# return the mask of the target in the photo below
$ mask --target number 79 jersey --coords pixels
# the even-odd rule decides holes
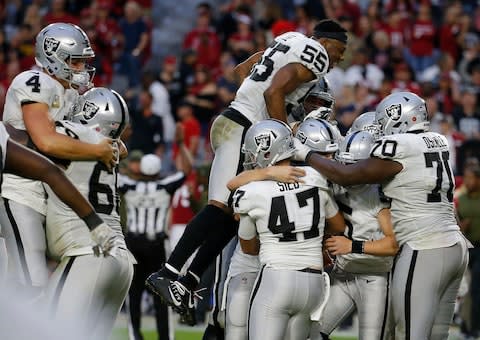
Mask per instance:
[[[274,76],[279,69],[290,63],[299,63],[311,71],[315,76],[317,80],[313,80],[300,86],[291,93],[286,96],[285,100],[286,104],[298,105],[303,99],[311,88],[315,85],[316,81],[328,71],[329,65],[328,55],[324,47],[317,41],[298,32],[287,32],[275,38],[271,45],[264,52],[261,59],[252,69],[251,73],[242,83],[240,87],[237,91],[235,99],[230,106],[240,112],[249,119],[253,123],[263,119],[269,118],[263,94],[270,85]]]
[[[445,137],[437,133],[430,132],[416,134],[412,133],[397,134],[383,137],[376,142],[371,151],[371,156],[396,161],[404,167],[395,177],[382,185],[384,194],[392,199],[391,208],[392,220],[396,238],[400,245],[408,242],[414,249],[426,249],[446,246],[453,241],[459,228],[456,223],[453,202],[454,179],[449,160],[449,152],[448,143]]]
[[[234,195],[234,212],[243,215],[247,215],[254,221],[260,242],[260,248],[259,259],[262,264],[277,269],[299,270],[309,267],[323,268],[322,243],[326,218],[331,218],[339,211],[325,178],[310,167],[305,167],[307,175],[301,179],[306,182],[292,184],[269,181],[262,181],[252,182],[237,189]]]

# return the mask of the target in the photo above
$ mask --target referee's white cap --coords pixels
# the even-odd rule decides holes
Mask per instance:
[[[153,154],[147,154],[142,157],[140,163],[140,170],[142,174],[150,176],[155,175],[159,173],[161,169],[161,160],[157,155]]]

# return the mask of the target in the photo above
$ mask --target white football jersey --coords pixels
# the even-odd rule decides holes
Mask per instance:
[[[258,256],[250,255],[243,252],[240,246],[238,241],[233,254],[231,258],[229,267],[228,272],[228,277],[233,277],[242,273],[254,273],[260,271],[260,264]]]
[[[2,182],[3,172],[4,167],[6,158],[7,147],[7,143],[9,136],[2,122],[0,122],[0,162],[1,160],[0,169],[0,183]]]
[[[285,100],[286,104],[296,106],[316,83],[318,79],[328,71],[329,65],[328,55],[324,47],[317,41],[297,32],[289,32],[276,37],[270,46],[264,52],[261,59],[252,69],[251,73],[242,83],[231,106],[245,116],[253,123],[263,119],[269,118],[263,93],[270,85],[274,76],[279,69],[290,63],[299,63],[306,67],[314,73],[316,79],[304,84],[288,95]]]
[[[103,163],[95,161],[70,161],[64,172],[81,193],[92,205],[101,218],[114,230],[122,235],[119,213],[119,198],[117,190],[117,167],[110,172]],[[52,256],[60,258],[68,251],[75,249],[79,251],[86,249],[91,252],[92,241],[89,230],[83,221],[64,203],[56,196],[49,186],[45,185],[48,196],[47,225],[47,235],[48,247]],[[97,144],[105,138],[102,134],[86,126],[68,121],[60,121],[56,122],[58,132],[91,144]]]
[[[311,167],[305,167],[306,176],[301,178],[306,182],[292,184],[269,181],[262,181],[252,182],[237,189],[234,195],[234,211],[242,215],[248,215],[255,223],[260,242],[260,250],[259,257],[261,264],[277,269],[297,270],[309,267],[323,267],[322,242],[326,218],[331,218],[338,212],[338,208],[333,198],[326,179]]]
[[[385,136],[376,142],[371,151],[371,156],[396,161],[404,167],[394,178],[382,184],[384,194],[392,199],[391,208],[392,220],[395,233],[399,246],[408,243],[413,249],[427,249],[447,246],[455,244],[458,238],[459,228],[456,223],[453,201],[454,179],[449,160],[449,149],[447,140],[444,136],[434,132],[416,133],[408,133]]]
[[[76,91],[71,89],[67,90],[56,80],[42,71],[29,70],[21,73],[15,77],[7,91],[3,115],[3,121],[18,129],[25,130],[25,127],[23,119],[22,104],[32,102],[44,103],[48,104],[50,117],[54,122],[66,118],[78,95]],[[12,200],[26,205],[43,214],[46,213],[46,199],[44,190],[40,182],[27,179],[9,174],[5,176],[2,187],[2,196]]]
[[[377,218],[378,214],[381,210],[390,206],[386,199],[382,199],[380,193],[380,185],[363,185],[350,187],[345,191],[335,196],[336,201],[340,210],[344,216],[346,225],[345,236],[351,239],[365,241],[369,241],[381,239],[384,235],[381,230]],[[338,255],[335,261],[335,265],[345,271],[353,273],[382,273],[390,271],[393,261],[393,257],[386,257],[363,254],[349,254],[345,255]]]

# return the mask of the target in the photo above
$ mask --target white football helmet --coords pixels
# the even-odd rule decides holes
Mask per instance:
[[[334,110],[335,100],[331,92],[327,79],[326,80],[323,76],[307,94],[300,105],[293,110],[292,115],[296,120],[303,120],[309,114],[313,111],[318,109],[321,110],[317,113],[322,113],[318,118],[330,120],[334,120]]]
[[[376,121],[382,128],[383,134],[388,135],[408,132],[411,131],[428,131],[429,125],[427,110],[425,101],[416,94],[409,92],[395,92],[386,97],[377,105],[376,112]]]
[[[37,34],[35,46],[35,58],[37,65],[45,69],[49,74],[61,79],[69,82],[72,88],[88,87],[92,86],[92,80],[95,72],[95,68],[87,64],[83,70],[77,70],[72,68],[71,64],[74,59],[80,59],[85,60],[95,56],[88,37],[82,29],[74,24],[64,23],[52,23],[44,28]]]
[[[338,149],[339,137],[334,126],[326,120],[322,119],[306,119],[298,127],[295,137],[314,151],[324,153],[335,153]]]
[[[360,160],[369,158],[371,149],[375,143],[375,139],[373,135],[366,131],[358,131],[346,136],[344,140],[340,142],[339,149],[335,157],[339,161],[346,164],[350,163],[354,163]]]
[[[376,117],[376,111],[370,111],[362,114],[357,117],[352,124],[351,128],[347,131],[347,135],[359,131],[365,131],[370,133],[377,139],[381,137],[381,130],[382,132],[381,125],[377,124]]]
[[[124,100],[116,91],[102,87],[98,87],[89,90],[79,97],[73,108],[73,112],[72,121],[86,125],[103,134],[104,136],[115,139],[119,137],[129,122],[129,113],[128,108]]]
[[[242,147],[242,151],[245,155],[244,169],[264,168],[275,164],[282,160],[292,157],[295,152],[295,148],[292,131],[288,125],[280,120],[272,119],[265,119],[254,124],[246,131],[244,143]]]

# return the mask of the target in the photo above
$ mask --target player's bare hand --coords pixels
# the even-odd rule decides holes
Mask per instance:
[[[105,138],[105,139],[101,141],[98,145],[98,146],[100,150],[100,154],[99,161],[100,161],[106,165],[109,170],[110,170],[116,165],[118,157],[118,149],[115,144],[113,140],[109,138]]]
[[[304,181],[300,178],[305,176],[306,172],[302,168],[290,166],[273,166],[267,168],[268,178],[275,181],[287,183],[304,183]]]
[[[121,160],[125,159],[128,155],[128,150],[125,144],[122,140],[118,139],[116,142],[118,147],[119,155],[119,160]]]
[[[333,255],[343,255],[351,253],[352,249],[352,241],[349,239],[343,236],[332,236],[325,240],[324,243],[326,248],[332,256]]]

